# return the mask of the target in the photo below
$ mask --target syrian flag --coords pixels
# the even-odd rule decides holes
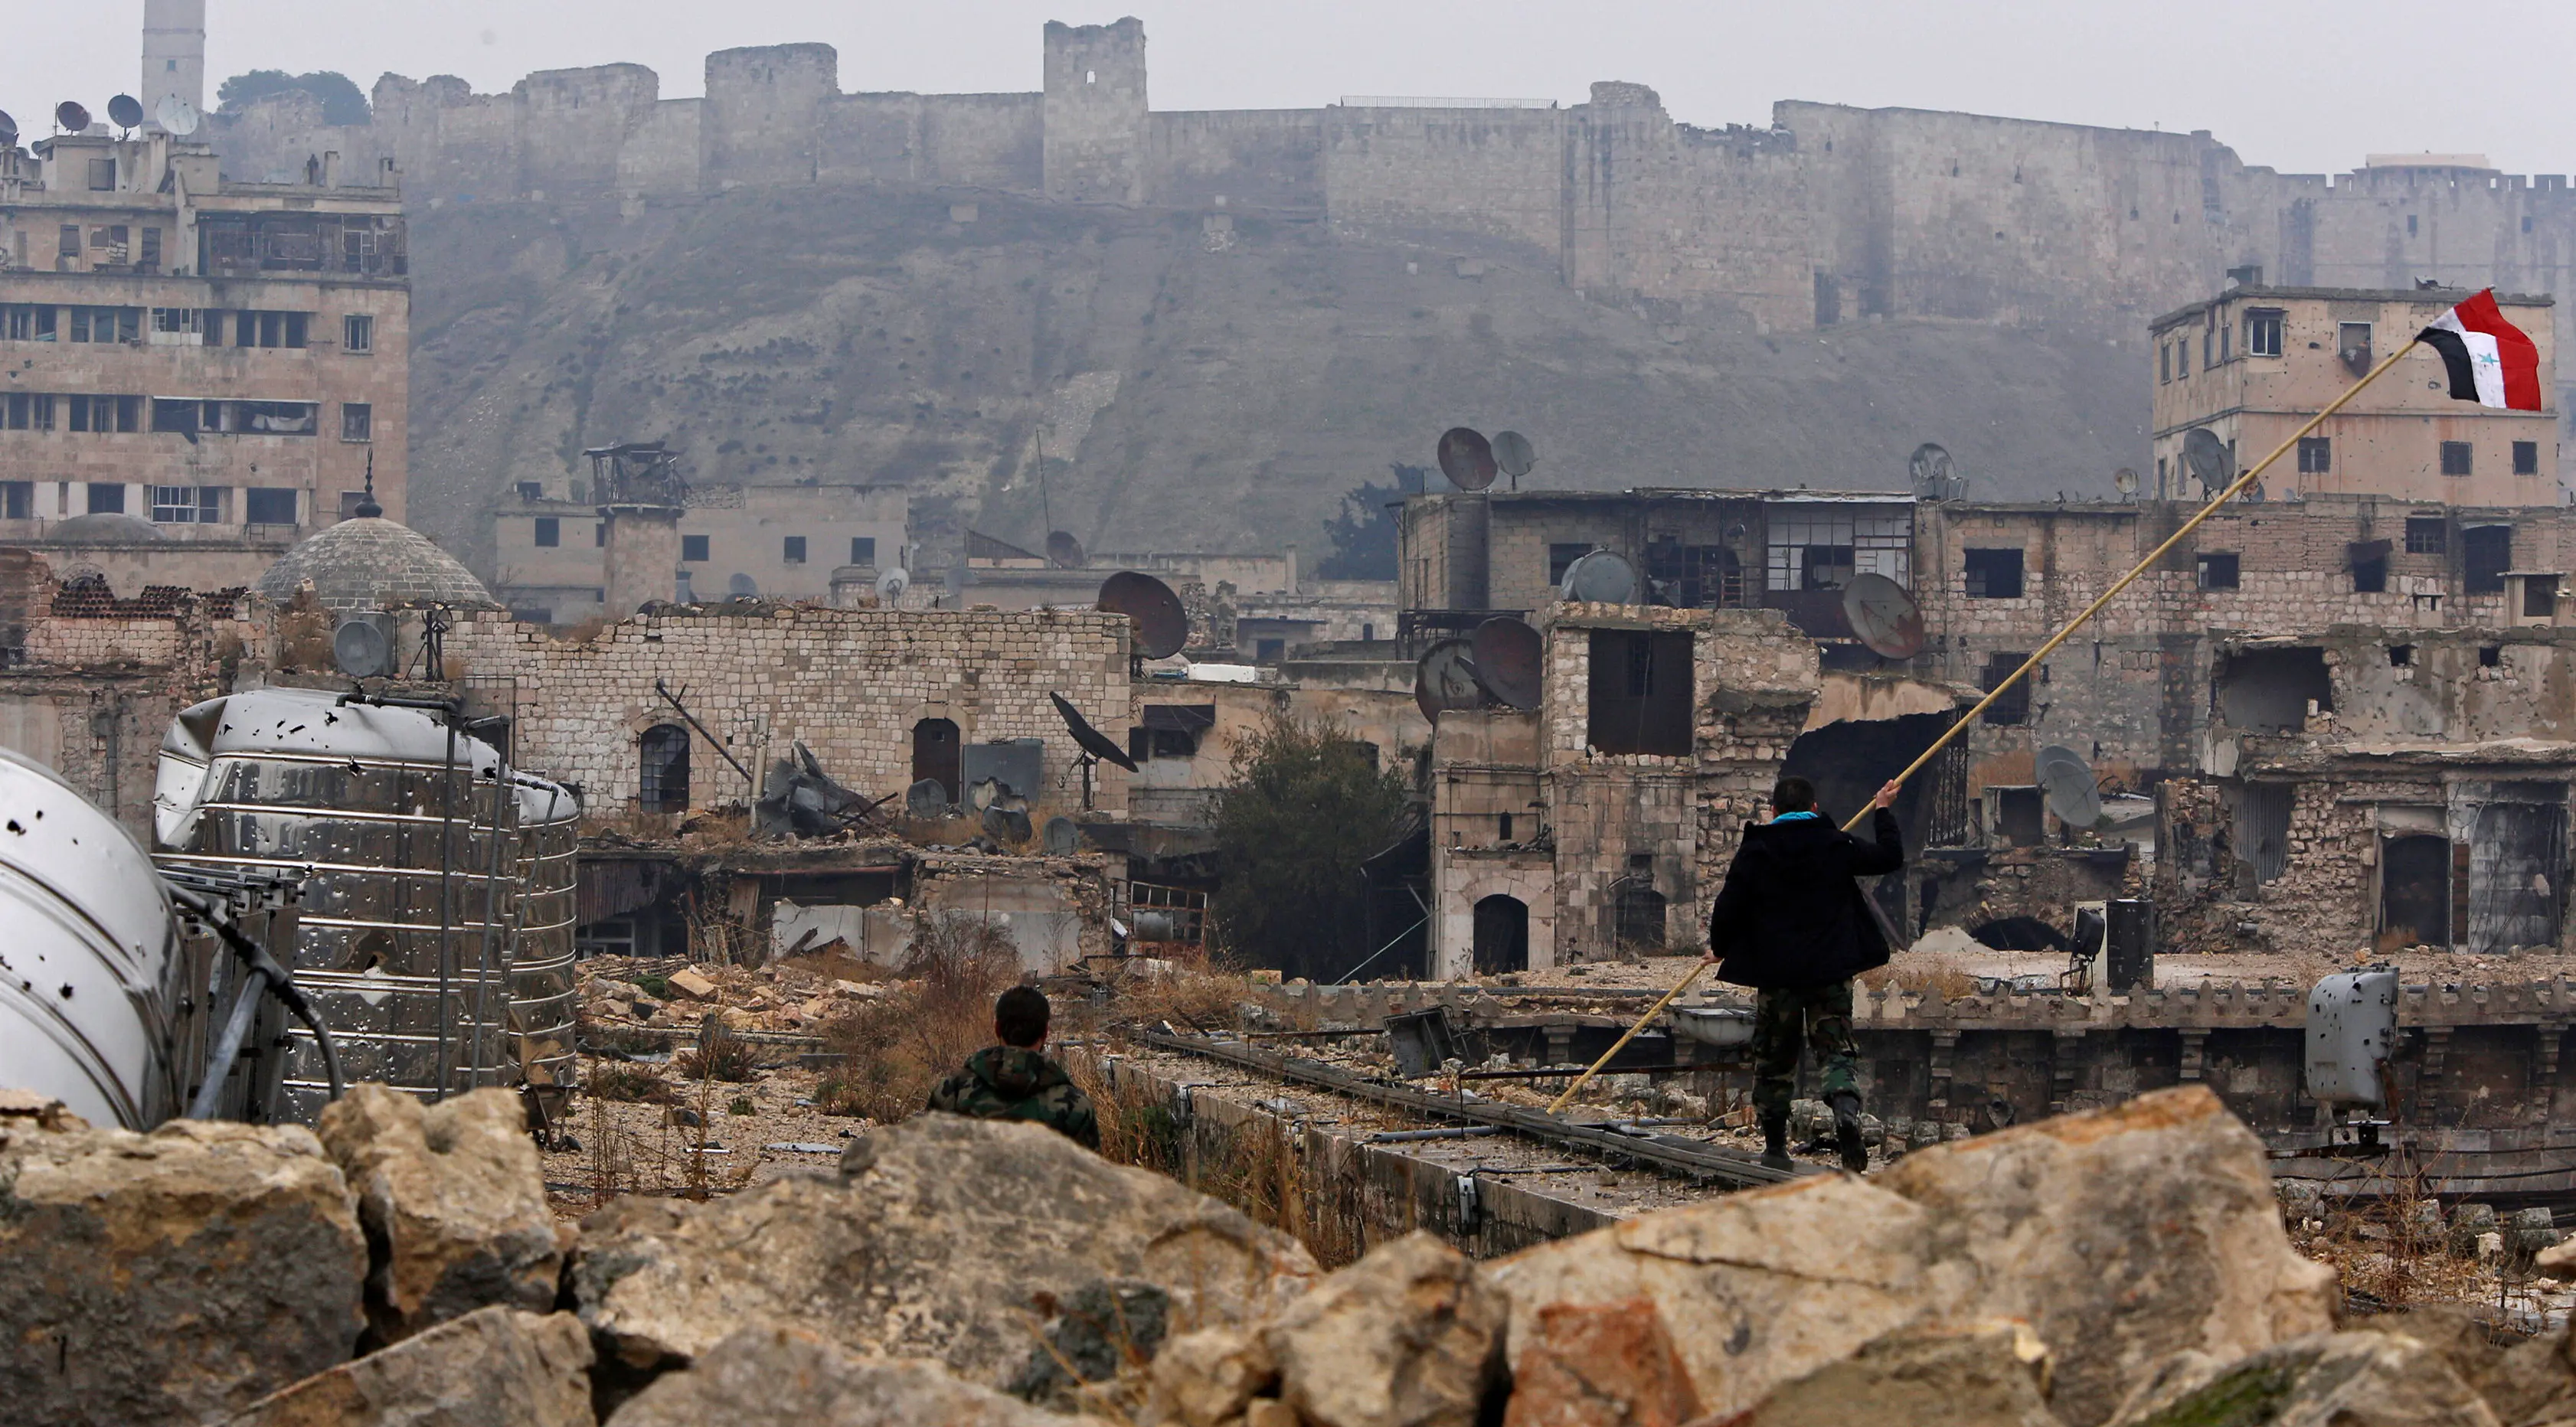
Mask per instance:
[[[2537,349],[2530,337],[2504,319],[2490,288],[2460,303],[2419,334],[2418,340],[2441,355],[2448,370],[2450,394],[2455,399],[2472,400],[2491,408],[2537,411],[2544,410]]]

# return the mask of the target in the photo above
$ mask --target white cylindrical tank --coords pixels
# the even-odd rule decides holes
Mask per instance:
[[[150,859],[131,835],[43,766],[0,748],[0,1085],[51,1095],[93,1123],[145,1130],[183,1109],[170,1055],[182,973],[171,903]]]

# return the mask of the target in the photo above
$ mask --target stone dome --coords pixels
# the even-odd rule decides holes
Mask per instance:
[[[497,604],[484,586],[461,564],[426,537],[387,518],[364,516],[340,521],[296,543],[259,577],[256,592],[280,602],[292,597],[303,582],[310,582],[323,606],[337,610],[373,609],[399,603],[440,602],[452,605],[489,607]]]
[[[46,530],[45,538],[49,541],[72,544],[124,544],[166,541],[165,533],[147,521],[123,513],[90,513],[55,522]]]

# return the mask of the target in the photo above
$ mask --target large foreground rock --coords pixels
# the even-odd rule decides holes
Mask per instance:
[[[519,1097],[507,1090],[486,1087],[431,1107],[381,1084],[359,1084],[321,1114],[318,1133],[354,1191],[373,1260],[367,1287],[367,1310],[377,1339],[390,1342],[491,1304],[542,1313],[557,1299],[562,1253],[557,1227],[545,1199],[541,1163]]]
[[[1906,1427],[2062,1427],[2047,1405],[2049,1354],[2026,1325],[2005,1319],[1953,1329],[1902,1332],[1867,1344],[1855,1355],[1780,1387],[1736,1427],[1851,1427],[1855,1424],[1902,1424]]]
[[[366,1248],[340,1173],[310,1130],[180,1121],[145,1135],[110,1129],[41,1130],[12,1119],[0,1142],[0,1420],[49,1424],[194,1424],[225,1416],[279,1388],[346,1360],[361,1332]]]
[[[2197,1085],[1916,1153],[1870,1180],[1820,1176],[1655,1214],[1517,1254],[1492,1270],[1513,1301],[1509,1354],[1518,1373],[1548,1306],[1650,1300],[1669,1331],[1703,1411],[1719,1419],[1754,1408],[1775,1391],[1900,1330],[1960,1327],[1986,1319],[2022,1319],[2056,1357],[2052,1410],[2074,1427],[2102,1423],[2137,1384],[2186,1349],[2227,1361],[2333,1325],[2333,1272],[2296,1256],[2281,1227],[2259,1141]]]
[[[1417,1232],[1378,1246],[1292,1304],[1261,1331],[1262,1344],[1280,1372],[1280,1397],[1315,1427],[1474,1427],[1487,1390],[1498,1374],[1507,1301],[1462,1254],[1427,1233]]]
[[[842,1176],[789,1178],[704,1204],[630,1196],[586,1220],[570,1276],[580,1315],[626,1364],[642,1369],[696,1358],[744,1325],[799,1326],[857,1353],[935,1358],[974,1382],[1001,1387],[1027,1369],[1045,1319],[1103,1281],[1157,1286],[1169,1297],[1164,1316],[1170,1333],[1256,1322],[1303,1291],[1319,1272],[1302,1245],[1158,1173],[1113,1165],[1043,1126],[928,1115],[872,1132],[852,1147]]]
[[[773,1326],[737,1331],[706,1352],[686,1371],[667,1373],[612,1414],[607,1427],[911,1427],[1075,1427],[1078,1420],[1045,1411],[986,1387],[961,1381],[936,1364],[915,1359],[865,1357],[849,1353],[809,1332]]]
[[[227,1422],[224,1427],[594,1427],[588,1372],[593,1356],[587,1332],[571,1314],[536,1315],[493,1306],[437,1326],[390,1347],[301,1382],[263,1400]]]
[[[2498,1416],[2444,1362],[2438,1350],[2411,1338],[2383,1333],[2325,1333],[2297,1339],[2230,1362],[2197,1353],[2178,1354],[2147,1379],[2120,1412],[2111,1427],[2397,1427],[2498,1427]]]

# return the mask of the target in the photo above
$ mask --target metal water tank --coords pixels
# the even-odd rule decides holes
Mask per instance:
[[[48,1094],[93,1123],[146,1130],[184,1109],[173,1053],[198,1005],[189,993],[169,897],[144,850],[130,834],[45,767],[9,750],[0,748],[0,944],[0,1085]]]
[[[561,785],[523,773],[511,775],[517,793],[519,866],[523,888],[517,906],[517,942],[512,960],[510,1018],[522,1075],[550,1121],[564,1114],[577,1080],[574,1015],[578,800]]]
[[[2394,970],[2380,969],[2327,975],[2311,989],[2305,1026],[2305,1082],[2309,1097],[2330,1106],[2383,1107],[2386,1103],[2385,1071],[2395,1038],[2398,977]]]

